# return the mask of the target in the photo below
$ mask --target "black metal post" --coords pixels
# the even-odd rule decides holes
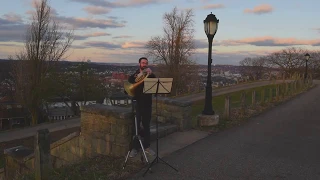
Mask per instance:
[[[202,114],[207,115],[213,115],[216,113],[213,111],[212,102],[212,85],[211,74],[212,56],[212,47],[213,35],[207,35],[209,44],[208,53],[208,71],[206,87],[205,102],[204,110],[203,110]]]

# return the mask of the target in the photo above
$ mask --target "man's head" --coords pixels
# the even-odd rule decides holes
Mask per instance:
[[[148,66],[148,59],[145,57],[141,57],[139,60],[139,65],[141,70],[143,70],[147,68]]]

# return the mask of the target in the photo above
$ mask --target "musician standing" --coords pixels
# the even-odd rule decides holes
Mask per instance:
[[[143,92],[144,83],[141,83],[135,90],[135,94],[133,98],[136,102],[135,108],[136,110],[136,115],[138,127],[138,132],[141,133],[141,129],[140,124],[142,122],[143,130],[143,134],[144,135],[140,134],[144,138],[143,145],[146,153],[152,156],[156,155],[154,151],[150,149],[150,124],[152,113],[152,94],[148,94],[144,93]],[[139,60],[139,69],[133,74],[128,78],[128,82],[133,84],[136,83],[136,79],[140,77],[144,73],[148,72],[149,74],[148,78],[156,78],[155,74],[153,74],[151,69],[149,68],[148,67],[148,59],[145,57],[141,57]],[[129,157],[135,157],[140,149],[139,143],[140,142],[137,141],[133,142],[133,148],[129,155]]]

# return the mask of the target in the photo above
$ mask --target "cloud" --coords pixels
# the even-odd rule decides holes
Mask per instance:
[[[96,19],[90,18],[64,17],[61,16],[57,17],[57,20],[61,22],[69,25],[73,25],[76,28],[103,28],[101,29],[110,28],[118,28],[123,27],[125,26],[125,22],[117,22],[116,20],[110,19]]]
[[[197,49],[208,48],[208,40],[199,39],[195,39],[194,41],[195,45],[196,50]]]
[[[162,3],[172,1],[170,0],[118,0],[115,2],[111,2],[104,0],[70,0],[68,1],[74,2],[83,3],[95,6],[99,6],[111,8],[117,8],[134,7],[140,7],[145,5]]]
[[[122,48],[145,48],[146,42],[125,42],[122,46]]]
[[[6,14],[2,16],[4,17],[0,17],[0,41],[3,42],[21,42],[24,40],[25,36],[25,32],[27,28],[28,27],[24,24],[22,22],[21,16],[11,13],[10,14]]]
[[[128,38],[132,38],[133,36],[126,35],[122,35],[120,36],[115,36],[111,38],[116,39]]]
[[[320,34],[320,28],[313,28],[313,30],[315,30],[319,32]]]
[[[244,12],[245,13],[259,14],[263,14],[270,13],[273,11],[273,7],[271,5],[267,4],[263,4],[258,6],[257,6],[252,9],[245,9]]]
[[[21,45],[17,44],[12,44],[0,43],[0,48],[1,46],[14,47],[21,47]]]
[[[278,38],[267,36],[265,37],[245,38],[246,39],[236,40],[224,40],[219,42],[220,45],[225,46],[234,46],[248,44],[256,46],[285,46],[304,45],[319,46],[320,40],[304,40],[293,38]]]
[[[121,45],[111,43],[102,41],[89,41],[82,44],[88,47],[94,47],[106,49],[114,49],[121,48]]]
[[[1,17],[0,18],[0,25],[6,25],[21,24],[23,23],[22,18],[20,15],[13,13],[8,13],[10,14],[5,14]]]
[[[105,8],[101,6],[88,6],[83,9],[87,12],[87,13],[97,15],[106,14],[110,12],[112,10],[109,8]]]
[[[22,23],[23,21],[22,22],[22,17],[20,15],[13,13],[8,13],[10,14],[5,14],[3,15],[4,19],[8,21],[8,22],[15,23]]]
[[[210,9],[217,9],[226,7],[222,4],[208,4],[210,5],[206,5],[201,8],[203,9],[207,9],[205,10]]]
[[[112,35],[111,34],[103,32],[96,32],[94,33],[82,35],[74,35],[75,40],[83,40],[87,39],[91,37],[108,36]]]

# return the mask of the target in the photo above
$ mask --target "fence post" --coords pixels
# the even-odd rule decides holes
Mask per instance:
[[[230,109],[231,111],[230,102],[230,97],[228,94],[225,98],[225,106],[224,113],[225,119],[228,119],[226,120],[230,119]]]
[[[44,129],[42,130],[38,130],[38,131],[35,137],[35,151],[34,149],[35,161],[34,163],[35,167],[35,180],[48,180],[50,176],[49,174],[51,169],[52,169],[51,159],[50,148],[50,138],[49,131],[48,129]]]
[[[277,85],[276,90],[276,98],[278,102],[279,98],[280,94],[279,95],[280,91],[280,85]]]
[[[265,100],[265,89],[262,89],[261,94],[261,98],[260,96],[261,100],[261,104],[264,104]]]
[[[269,102],[272,102],[273,96],[273,90],[272,86],[269,90]]]
[[[256,103],[256,91],[254,89],[252,92],[252,105],[254,106]]]
[[[245,113],[246,105],[246,101],[245,103],[246,99],[246,92],[242,92],[241,95],[241,112],[243,116]]]

